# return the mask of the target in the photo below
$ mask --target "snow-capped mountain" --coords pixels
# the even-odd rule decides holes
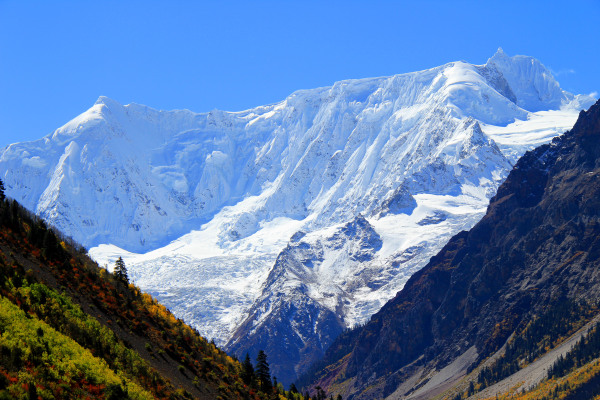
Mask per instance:
[[[124,106],[102,96],[92,108],[44,138],[34,142],[15,144],[1,150],[0,169],[8,194],[86,246],[99,262],[111,264],[122,255],[136,284],[155,295],[182,318],[237,353],[264,347],[276,376],[287,383],[326,347],[341,329],[364,322],[400,289],[411,273],[422,267],[454,233],[472,227],[484,213],[487,203],[520,154],[571,128],[579,110],[594,102],[589,96],[575,96],[562,90],[544,66],[533,58],[522,56],[509,57],[500,50],[484,65],[455,62],[428,70],[389,77],[342,81],[330,87],[297,91],[281,102],[240,112],[213,111],[199,115],[188,111],[160,111],[134,104]],[[292,369],[283,369],[292,360]]]

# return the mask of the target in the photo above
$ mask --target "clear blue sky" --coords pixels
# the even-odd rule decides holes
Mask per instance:
[[[13,142],[37,139],[51,132],[90,107],[101,94],[125,104],[134,102],[160,109],[188,109],[199,112],[217,109],[236,111],[281,100],[295,90],[329,85],[338,80],[389,75],[429,68],[456,60],[482,64],[501,46],[508,55],[524,54],[533,56],[552,69],[564,89],[576,93],[600,92],[600,46],[597,39],[600,22],[600,1],[397,1],[153,1],[56,1],[0,0],[0,147]]]

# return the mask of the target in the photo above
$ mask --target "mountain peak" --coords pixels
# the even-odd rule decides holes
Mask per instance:
[[[573,99],[573,95],[562,90],[550,71],[538,60],[532,57],[520,55],[508,56],[500,47],[497,52],[489,59],[485,65],[488,68],[494,68],[501,73],[516,97],[518,106],[528,111],[533,112],[545,110],[549,107],[552,109],[557,109],[567,102]]]
[[[100,95],[94,104],[94,105],[98,105],[115,106],[122,107],[122,105],[118,102],[108,97],[104,96]]]
[[[495,52],[493,56],[489,58],[486,64],[495,63],[493,64],[513,63],[525,60],[529,61],[532,63],[537,63],[542,64],[538,60],[531,56],[519,55],[510,56],[504,51],[502,47],[498,47],[497,51]]]
[[[508,57],[502,48],[503,47],[498,47],[497,51],[496,52],[492,58],[496,57],[499,58]]]

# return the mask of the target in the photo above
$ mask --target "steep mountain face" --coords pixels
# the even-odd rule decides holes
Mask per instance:
[[[263,399],[269,396],[280,398],[296,398],[288,393],[263,393],[256,384],[242,379],[240,371],[244,370],[240,364],[173,315],[153,298],[97,265],[79,248],[12,200],[5,200],[0,192],[0,399],[66,398],[71,399],[174,399]]]
[[[365,218],[359,215],[356,219],[335,231],[331,236],[324,238],[314,234],[311,241],[303,231],[294,235],[288,245],[280,254],[265,283],[266,289],[249,310],[249,316],[236,331],[227,349],[235,353],[247,351],[255,353],[264,348],[269,349],[273,360],[272,367],[278,374],[279,379],[291,380],[296,376],[296,368],[302,370],[312,363],[341,332],[345,325],[342,317],[349,315],[343,308],[350,304],[347,294],[358,288],[368,285],[373,289],[390,281],[398,269],[390,266],[386,274],[381,274],[381,269],[365,267],[382,246],[382,240]]]
[[[366,321],[455,233],[473,226],[482,216],[488,201],[519,155],[571,127],[581,106],[592,103],[590,97],[566,94],[539,61],[525,56],[509,57],[500,50],[484,66],[454,62],[433,69],[389,77],[343,81],[329,87],[295,92],[282,102],[245,111],[196,114],[188,111],[160,111],[134,104],[124,106],[102,97],[91,109],[40,141],[10,145],[1,152],[0,169],[9,195],[91,249],[90,254],[101,263],[112,265],[117,257],[123,255],[134,281],[203,333],[238,353],[263,347],[270,356],[276,376],[287,383],[311,360],[317,359],[339,331]],[[265,332],[284,332],[277,341],[266,338]],[[291,370],[278,370],[293,359],[296,364]],[[310,315],[292,311],[310,309]]]
[[[582,114],[571,131],[524,155],[491,200],[485,216],[473,229],[458,234],[421,270],[412,276],[398,295],[373,316],[366,326],[344,335],[332,345],[321,368],[329,364],[324,373],[316,373],[317,384],[342,393],[345,398],[428,398],[439,394],[463,377],[466,372],[497,351],[521,323],[530,321],[551,305],[571,299],[594,303],[600,300],[600,158],[600,101]]]

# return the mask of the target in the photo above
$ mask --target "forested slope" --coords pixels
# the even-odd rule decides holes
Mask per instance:
[[[5,199],[2,192],[0,210],[0,398],[36,398],[177,399],[257,399],[301,396],[283,391],[281,385],[273,387],[252,375],[243,380],[244,367],[205,339],[150,296],[142,292],[123,277],[118,277],[98,266],[86,256],[84,249],[47,226],[13,200]]]

